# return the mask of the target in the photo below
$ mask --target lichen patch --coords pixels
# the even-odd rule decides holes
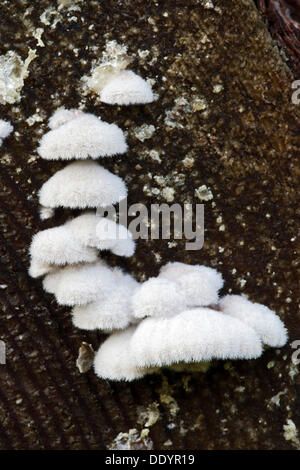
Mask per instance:
[[[28,76],[29,72],[28,69],[30,64],[37,56],[35,50],[29,49],[28,55],[24,62],[22,60],[20,56],[14,51],[10,50],[4,55],[0,56],[0,104],[12,104],[21,100],[21,91],[24,85],[24,81]]]

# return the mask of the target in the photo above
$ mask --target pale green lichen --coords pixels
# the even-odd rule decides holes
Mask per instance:
[[[14,51],[9,51],[4,55],[0,56],[0,103],[2,104],[19,102],[21,98],[21,91],[24,85],[24,81],[28,76],[29,72],[28,69],[30,64],[37,56],[35,50],[29,49],[28,55],[24,62],[22,60],[20,56]]]

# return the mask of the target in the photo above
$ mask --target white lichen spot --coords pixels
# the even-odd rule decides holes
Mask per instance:
[[[166,178],[160,175],[156,175],[155,174],[154,179],[158,185],[159,184],[160,186],[164,186],[166,181],[165,179]]]
[[[173,445],[173,443],[170,439],[166,441],[162,444],[167,447],[168,447]]]
[[[103,53],[101,59],[94,62],[90,71],[90,75],[82,77],[83,86],[83,90],[85,94],[92,92],[99,94],[107,82],[121,71],[126,69],[132,60],[127,53],[127,46],[118,43],[114,40],[107,42]]]
[[[271,404],[273,404],[278,407],[280,406],[280,398],[281,396],[286,394],[287,393],[287,389],[283,389],[285,390],[281,391],[274,396],[270,399]]]
[[[155,127],[152,125],[143,124],[143,125],[134,129],[134,134],[136,138],[142,142],[152,137],[155,131]]]
[[[30,116],[26,119],[26,123],[30,126],[31,126],[38,122],[42,122],[44,120],[44,116],[43,118],[38,112]]]
[[[13,161],[13,160],[12,156],[8,154],[4,154],[0,159],[1,164],[3,165],[7,165],[12,163]]]
[[[9,51],[4,55],[0,56],[0,103],[2,104],[19,102],[21,98],[21,91],[24,85],[24,81],[29,75],[28,69],[30,64],[37,56],[35,50],[29,49],[28,55],[24,62],[22,60],[20,56],[14,51]]]
[[[247,280],[240,278],[238,279],[238,283],[242,289],[246,284],[247,282]]]
[[[186,127],[180,122],[183,118],[185,113],[189,113],[193,111],[192,107],[185,97],[180,97],[174,100],[174,107],[170,110],[166,110],[165,113],[165,117],[164,121],[167,127],[174,128],[182,128]]]
[[[175,192],[174,188],[170,187],[167,187],[163,189],[162,194],[163,198],[168,202],[172,202],[174,200],[174,196]]]
[[[154,425],[159,419],[160,418],[159,405],[157,402],[153,402],[146,408],[141,408],[139,412],[138,423],[142,425],[147,428],[148,428]]]
[[[156,161],[160,163],[161,163],[161,159],[158,151],[154,150],[151,150],[149,153],[150,158],[154,161]]]
[[[187,156],[182,160],[184,161],[182,161],[185,168],[189,168],[193,167],[194,163],[194,158],[192,157]]]
[[[50,28],[54,30],[58,22],[62,20],[62,16],[61,15],[57,10],[57,9],[53,7],[48,7],[40,16],[40,20],[44,25],[52,27]]]
[[[205,9],[214,9],[214,5],[212,1],[210,0],[201,0],[201,3]]]
[[[202,111],[206,109],[208,105],[206,99],[201,97],[195,97],[191,104],[193,111]]]
[[[195,190],[195,194],[200,200],[207,201],[213,199],[213,195],[210,189],[205,185],[203,185],[196,189]]]
[[[42,36],[44,32],[44,28],[37,28],[37,29],[33,31],[33,36],[37,41],[37,46],[41,47],[45,47],[45,44],[42,39]]]
[[[180,409],[177,402],[173,396],[172,397],[173,390],[171,386],[169,384],[166,378],[163,376],[162,386],[161,387],[159,391],[160,402],[166,406],[172,418],[175,418],[180,410]]]
[[[149,56],[150,52],[149,50],[144,50],[140,49],[136,52],[138,52],[138,57],[139,55],[140,59],[144,60]]]
[[[292,362],[290,366],[289,375],[292,380],[294,380],[294,377],[298,375],[299,373],[298,365],[297,364]]]
[[[108,450],[149,450],[153,449],[153,444],[152,440],[148,436],[149,430],[142,430],[140,434],[137,429],[131,429],[126,433],[119,433],[112,443],[108,446]]]
[[[298,449],[300,446],[300,444],[298,436],[298,431],[296,426],[292,419],[287,419],[287,421],[285,425],[283,425],[283,430],[284,430],[283,434],[286,441],[291,441]]]
[[[221,84],[215,84],[213,87],[213,93],[217,94],[221,92],[224,88],[225,87]]]
[[[174,241],[170,242],[172,241],[168,242],[168,248],[175,248],[177,246],[177,242]]]

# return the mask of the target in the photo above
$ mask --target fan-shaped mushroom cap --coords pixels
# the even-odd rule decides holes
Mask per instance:
[[[125,226],[118,224],[111,220],[107,218],[99,218],[98,223],[96,229],[96,236],[95,245],[99,250],[106,249],[111,250],[115,255],[120,256],[124,256],[129,257],[133,255],[135,251],[135,243],[132,238],[132,234],[127,229]]]
[[[72,264],[82,262],[92,262],[96,261],[98,252],[97,249],[85,246],[80,242],[76,236],[68,227],[68,225],[63,225],[65,226],[56,227],[39,232],[34,236],[30,248],[30,252],[32,259],[45,263],[57,265]]]
[[[35,258],[32,258],[30,264],[29,270],[28,271],[30,276],[34,278],[36,278],[55,271],[56,267],[40,261]]]
[[[68,221],[62,226],[49,229],[40,232],[35,235],[32,241],[30,249],[30,253],[32,257],[44,262],[58,265],[71,264],[82,262],[93,262],[97,260],[98,249],[105,250],[109,249],[115,254],[121,256],[132,256],[135,249],[135,245],[130,233],[124,226],[117,224],[113,221],[99,216],[92,212],[88,212]],[[108,230],[105,229],[108,225]]]
[[[79,240],[82,245],[96,248],[95,244],[96,232],[97,225],[101,217],[92,211],[88,211],[75,218],[68,220],[63,226]]]
[[[115,283],[115,288],[108,297],[104,297],[96,301],[83,306],[77,306],[72,309],[73,319],[73,324],[80,329],[89,330],[99,329],[104,330],[107,332],[112,330],[125,329],[130,323],[134,322],[131,305],[131,300],[133,293],[137,288],[139,284],[132,276],[124,275]]]
[[[251,359],[259,357],[262,353],[262,343],[254,330],[241,321],[208,308],[196,308],[166,319],[156,318],[147,318],[138,325],[130,341],[130,350],[136,361],[136,367],[159,367],[181,362],[195,362],[210,361],[214,359]]]
[[[150,316],[157,317],[166,317],[175,315],[185,310],[186,304],[184,292],[180,291],[175,283],[166,279],[156,278],[150,278],[149,280],[140,285],[140,286],[136,291],[132,299],[132,303],[133,313],[136,318],[142,318]]]
[[[9,121],[7,121],[0,119],[0,146],[2,145],[3,139],[4,139],[9,136],[12,131],[13,131],[13,127]]]
[[[185,293],[187,305],[191,307],[202,306],[208,306],[217,303],[219,297],[218,292],[223,286],[224,282],[220,273],[214,269],[205,266],[195,265],[189,265],[178,262],[170,262],[161,268],[159,278],[164,278],[176,282],[178,288]]]
[[[48,122],[48,125],[51,130],[55,129],[68,122],[84,114],[81,110],[77,109],[66,109],[63,107],[59,107],[50,118]]]
[[[44,135],[41,140],[38,152],[42,158],[50,160],[63,160],[91,158],[106,157],[127,152],[127,146],[123,132],[117,125],[107,123],[102,121],[92,114],[81,114],[71,119],[55,128]],[[55,126],[60,122],[60,118],[66,119],[66,110],[59,112],[58,116],[53,115],[53,121],[50,120],[50,126]]]
[[[102,260],[95,263],[86,265],[78,265],[68,266],[47,275],[44,279],[43,286],[46,291],[55,295],[57,302],[62,305],[72,306],[88,304],[102,297],[106,297],[111,294],[115,288],[116,284],[118,278],[112,269],[108,267]]]
[[[94,369],[96,374],[101,378],[111,380],[122,380],[129,381],[137,379],[143,376],[146,372],[142,369],[137,368],[135,359],[131,353],[130,348],[130,341],[135,330],[135,327],[130,327],[125,330],[112,334],[101,346],[95,356],[94,363]]]
[[[52,208],[62,207],[75,209],[76,208],[83,209],[109,206],[119,202],[127,196],[127,189],[123,180],[96,163],[89,161],[83,162],[75,162],[67,166],[63,169],[57,172],[47,181],[44,184],[40,190],[39,197],[40,204],[45,207]]]
[[[219,305],[223,313],[230,316],[238,319],[243,322],[256,331],[264,344],[273,347],[280,347],[286,344],[288,337],[286,328],[276,313],[271,310],[267,307],[261,304],[251,302],[243,296],[235,295],[229,295],[224,297],[220,300]]]
[[[149,84],[143,79],[130,70],[121,71],[110,79],[103,88],[100,93],[100,100],[105,103],[115,105],[113,104],[124,105],[140,104],[151,103],[154,99],[153,93]]]

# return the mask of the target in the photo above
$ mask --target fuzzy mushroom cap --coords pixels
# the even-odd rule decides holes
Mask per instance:
[[[115,105],[127,105],[151,103],[154,99],[152,90],[149,84],[143,79],[130,70],[124,70],[111,78],[103,88],[100,93],[100,100],[105,103]]]
[[[98,223],[96,229],[96,240],[95,245],[99,249],[107,249],[112,251],[115,255],[120,256],[130,257],[134,254],[135,250],[135,243],[132,238],[132,234],[129,232],[125,226],[118,224],[111,220],[107,218],[99,218]]]
[[[77,109],[66,109],[63,107],[59,108],[58,108],[50,118],[48,122],[48,125],[51,130],[55,129],[68,122],[84,114],[81,110]]]
[[[135,250],[135,244],[129,231],[122,225],[120,225],[111,220],[99,216],[93,212],[88,212],[68,221],[62,226],[42,231],[35,235],[31,245],[30,252],[32,256],[45,262],[62,265],[68,263],[91,262],[96,261],[98,250],[110,250],[115,254],[119,256],[132,256]]]
[[[129,381],[137,379],[145,375],[145,371],[136,367],[136,361],[130,351],[130,341],[136,327],[130,327],[125,330],[112,334],[101,346],[95,356],[94,363],[94,369],[97,376],[104,379],[122,381],[120,380]]]
[[[96,248],[95,245],[96,231],[97,225],[101,217],[97,216],[95,212],[89,211],[84,213],[79,216],[69,220],[63,226],[78,239],[82,245]]]
[[[152,278],[142,284],[137,290],[132,299],[132,303],[133,313],[136,318],[153,317],[167,317],[175,315],[183,311],[186,307],[185,296],[183,292],[179,290],[175,283],[166,279]]]
[[[137,367],[160,367],[182,362],[191,363],[195,362],[210,361],[214,359],[253,359],[259,357],[262,353],[262,344],[260,338],[252,328],[237,319],[208,308],[198,308],[183,312],[180,314],[167,319],[157,318],[149,318],[142,321],[137,327],[130,341],[131,354],[135,356]]]
[[[220,300],[219,305],[223,313],[230,316],[238,319],[243,322],[256,331],[264,344],[273,347],[280,347],[286,344],[288,337],[286,328],[276,313],[271,310],[267,307],[261,304],[251,302],[243,296],[235,295],[229,295],[224,297]]]
[[[77,208],[81,209],[101,207],[106,207],[119,202],[127,196],[127,189],[123,180],[96,163],[91,161],[81,161],[72,163],[56,173],[47,181],[43,185],[39,193],[39,201],[42,206],[50,208],[56,208],[60,207],[76,209]]]
[[[107,123],[102,121],[92,114],[79,114],[79,116],[71,119],[55,128],[44,135],[41,140],[38,152],[41,157],[48,160],[62,160],[95,158],[102,157],[106,157],[127,152],[127,146],[123,132],[117,125]],[[66,113],[61,110],[57,117],[53,116],[53,121],[49,121],[51,126],[56,125],[61,119],[66,117]]]
[[[128,275],[123,275],[121,279],[115,284],[115,288],[108,297],[100,299],[87,305],[74,307],[72,311],[73,319],[73,324],[80,329],[89,330],[99,329],[108,332],[114,330],[125,329],[130,323],[135,322],[132,314],[131,301],[132,295],[139,285],[135,279]]]
[[[7,121],[0,119],[0,145],[2,144],[2,140],[9,136],[12,131],[13,131],[13,127],[9,121]]]
[[[97,249],[85,246],[80,242],[76,236],[76,232],[72,232],[66,225],[45,230],[37,233],[33,238],[30,248],[30,254],[33,260],[37,260],[44,263],[57,265],[72,264],[82,262],[93,262],[97,260],[98,253]]]
[[[65,267],[53,273],[48,274],[44,279],[43,284],[45,291],[55,295],[58,304],[67,306],[84,305],[94,301],[100,298],[109,296],[115,288],[118,278],[111,268],[109,268],[102,260],[95,263],[86,265],[77,265]]]
[[[28,272],[31,277],[34,278],[40,277],[45,275],[56,270],[56,267],[40,261],[34,258],[32,258],[30,264],[30,266]]]
[[[167,279],[176,282],[179,289],[185,293],[187,305],[191,307],[202,306],[208,306],[217,303],[219,297],[218,292],[223,286],[224,282],[220,273],[214,269],[205,266],[195,265],[189,265],[179,262],[169,263],[162,267],[158,278]]]

